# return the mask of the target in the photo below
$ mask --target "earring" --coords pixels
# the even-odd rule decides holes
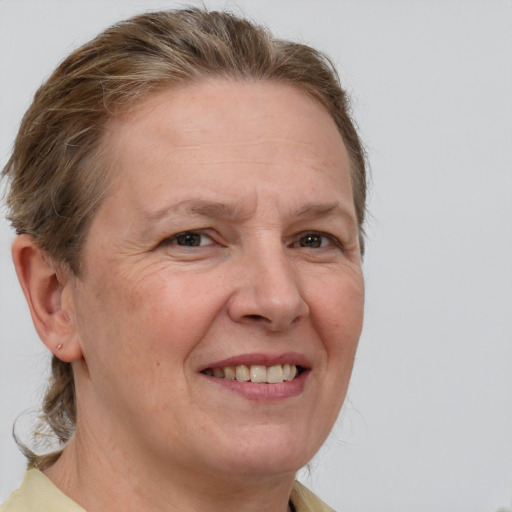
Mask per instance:
[[[58,351],[59,351],[63,348],[63,344],[61,342],[59,345],[58,343],[57,350]]]

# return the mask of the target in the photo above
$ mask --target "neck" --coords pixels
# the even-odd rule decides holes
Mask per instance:
[[[177,512],[195,510],[210,512],[233,510],[241,512],[252,512],[264,510],[272,512],[286,512],[295,474],[276,475],[232,474],[221,471],[207,471],[202,468],[188,468],[157,459],[149,460],[144,453],[126,453],[118,448],[124,446],[122,440],[116,438],[114,444],[102,433],[101,439],[96,436],[83,436],[77,426],[77,432],[56,463],[43,472],[68,496],[89,512],[99,512],[104,510],[130,512],[145,510],[149,512]]]

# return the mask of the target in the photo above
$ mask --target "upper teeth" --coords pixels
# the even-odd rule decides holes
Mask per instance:
[[[297,374],[297,369],[296,365],[290,364],[274,365],[269,367],[262,365],[247,365],[229,366],[220,368],[209,368],[203,371],[204,374],[220,378],[225,378],[231,380],[236,380],[244,382],[250,381],[256,383],[281,383],[285,381],[293,380]]]

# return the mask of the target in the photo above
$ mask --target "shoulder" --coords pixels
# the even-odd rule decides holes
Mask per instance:
[[[18,490],[14,491],[4,503],[0,507],[0,512],[26,512],[29,510],[25,504],[25,500],[23,488],[23,484]],[[26,474],[25,477],[26,480]]]
[[[0,512],[85,512],[83,508],[79,506],[58,489],[46,476],[38,470],[30,468],[27,472],[20,488],[11,494],[7,501],[0,508]]]
[[[23,512],[28,511],[24,505],[23,501],[23,497],[19,489],[11,494],[7,501],[0,505],[0,512]]]
[[[291,501],[295,509],[295,512],[336,512],[331,508],[322,501],[313,493],[304,486],[298,482],[295,482],[291,494]]]

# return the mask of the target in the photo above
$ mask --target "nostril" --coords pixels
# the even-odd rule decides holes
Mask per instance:
[[[247,318],[253,320],[262,320],[262,319],[266,320],[267,319],[263,316],[255,314],[249,314],[251,315],[246,315]]]

